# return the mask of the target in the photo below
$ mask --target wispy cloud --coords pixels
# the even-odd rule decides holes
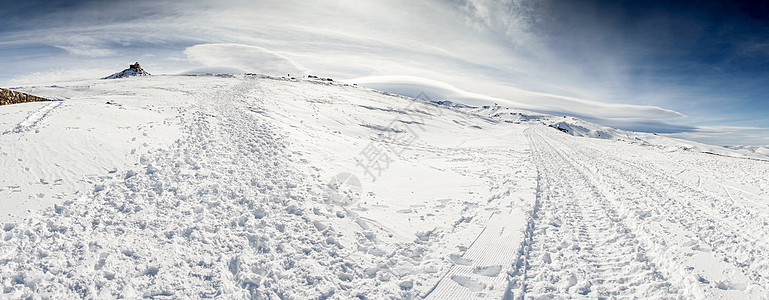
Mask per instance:
[[[450,100],[472,105],[491,105],[495,103],[506,106],[551,113],[559,112],[593,118],[594,120],[623,119],[626,124],[636,120],[643,121],[682,118],[683,114],[670,110],[654,106],[606,103],[545,93],[527,91],[522,89],[509,89],[506,98],[494,97],[478,93],[468,92],[444,82],[411,76],[374,76],[350,80],[350,82],[377,89],[408,96],[416,97],[421,93],[426,93],[432,98],[438,100]]]
[[[725,126],[701,126],[694,130],[671,134],[668,136],[698,141],[715,145],[769,145],[769,128],[753,127]]]
[[[236,44],[199,44],[185,49],[184,52],[190,59],[198,62],[208,67],[222,67],[237,68],[248,71],[273,75],[278,74],[294,73],[298,75],[302,74],[306,74],[310,71],[290,59],[284,56],[261,47]]]
[[[8,81],[8,86],[39,85],[51,84],[59,82],[85,80],[103,77],[115,72],[115,70],[104,68],[77,68],[75,69],[54,69],[46,71],[28,73]]]

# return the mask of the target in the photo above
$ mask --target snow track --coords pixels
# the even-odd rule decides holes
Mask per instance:
[[[482,232],[462,256],[451,256],[455,264],[425,299],[474,298],[484,297],[493,298],[502,298],[507,291],[508,281],[505,274],[518,257],[519,240],[521,240],[522,232],[516,230],[515,226],[509,226],[510,220],[523,219],[524,217],[520,211],[512,210],[492,215]]]
[[[2,136],[3,135],[14,133],[19,133],[33,130],[39,126],[40,122],[54,110],[60,106],[63,103],[59,101],[55,101],[47,104],[34,112],[28,116],[21,122],[20,122],[13,128],[6,131],[2,132]]]
[[[571,298],[580,296],[597,297],[613,297],[634,295],[644,297],[660,297],[671,296],[675,291],[648,260],[640,243],[622,223],[621,219],[587,178],[576,169],[571,160],[562,152],[562,148],[554,147],[539,136],[529,136],[535,152],[535,156],[540,163],[540,207],[536,220],[531,248],[528,254],[528,269],[525,274],[525,297],[558,297]]]
[[[579,139],[561,137],[555,132],[541,128],[533,128],[527,132],[537,153],[542,177],[540,200],[542,204],[528,261],[526,296],[557,295],[568,297],[583,295],[603,297],[608,296],[635,295],[670,297],[677,294],[689,297],[766,297],[767,255],[765,230],[756,230],[767,222],[764,217],[730,198],[713,195],[685,184],[648,164],[634,163],[627,158]]]

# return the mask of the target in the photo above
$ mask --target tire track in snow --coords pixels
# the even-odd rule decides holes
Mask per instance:
[[[537,133],[548,138],[552,149],[570,149],[562,151],[564,157],[571,157],[570,161],[614,206],[629,228],[643,240],[652,259],[672,282],[680,286],[688,297],[715,297],[719,294],[727,295],[733,291],[756,295],[765,293],[767,265],[765,241],[759,237],[766,235],[762,230],[748,231],[761,222],[761,216],[752,213],[733,201],[712,196],[683,184],[661,171],[644,164],[629,162],[616,154],[589,143],[579,143],[579,139],[561,138],[547,130],[537,129]],[[734,223],[742,224],[743,228],[739,228]],[[737,215],[729,216],[728,210]]]
[[[524,292],[517,298],[560,297],[619,297],[626,296],[659,297],[673,296],[678,292],[665,279],[647,257],[641,244],[622,223],[621,219],[597,190],[572,164],[570,160],[540,137],[527,132],[533,146],[540,170],[540,208],[537,213],[530,250],[527,254],[526,271],[519,275],[524,283]]]
[[[619,180],[618,184],[624,183],[626,190],[612,193],[619,199],[629,199],[622,203],[635,215],[641,216],[640,221],[654,224],[645,228],[656,233],[660,241],[674,242],[664,232],[679,232],[695,251],[687,254],[703,256],[712,263],[727,264],[739,269],[747,278],[734,275],[728,280],[714,280],[706,274],[691,274],[704,284],[699,289],[738,290],[745,290],[750,284],[759,287],[769,287],[769,250],[767,246],[767,236],[764,230],[755,230],[768,221],[762,216],[727,197],[716,197],[687,186],[666,174],[647,165],[633,163],[617,157],[611,157],[595,164],[604,166],[603,174],[611,176],[603,176],[602,180]],[[682,265],[687,271],[705,272],[706,266]],[[579,155],[586,155],[582,150],[578,150]],[[665,225],[660,219],[671,223]]]
[[[493,297],[500,298],[505,294],[508,284],[507,272],[519,256],[519,241],[523,239],[523,233],[514,226],[508,226],[510,221],[525,219],[524,212],[512,209],[501,213],[496,213],[489,218],[485,227],[474,242],[462,256],[452,254],[451,258],[454,264],[445,275],[425,298],[430,299],[463,299]]]

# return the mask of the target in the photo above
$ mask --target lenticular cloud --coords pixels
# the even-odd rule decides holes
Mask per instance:
[[[185,49],[184,53],[191,59],[199,62],[206,66],[223,67],[241,69],[250,72],[262,73],[271,75],[278,74],[303,74],[308,72],[304,67],[284,56],[261,47],[237,44],[200,44]]]

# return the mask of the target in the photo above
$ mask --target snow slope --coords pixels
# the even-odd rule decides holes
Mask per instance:
[[[0,106],[0,199],[3,209],[0,236],[0,281],[4,298],[50,297],[55,298],[196,298],[205,297],[290,299],[347,298],[485,298],[489,299],[555,297],[766,298],[768,285],[769,162],[706,154],[671,146],[654,146],[607,129],[608,139],[581,138],[578,129],[566,134],[552,124],[579,125],[595,134],[596,127],[560,117],[426,102],[338,83],[252,76],[152,76],[109,81],[87,81],[47,87],[27,87],[20,90],[65,101]]]

